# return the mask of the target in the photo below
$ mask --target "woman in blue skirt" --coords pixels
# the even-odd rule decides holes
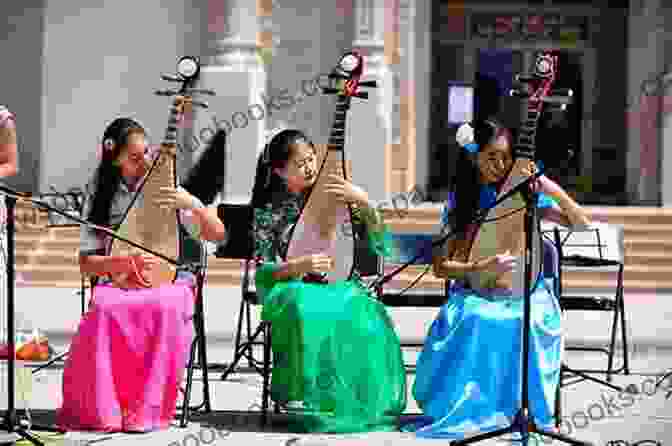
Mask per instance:
[[[497,194],[513,165],[512,140],[508,130],[492,119],[463,125],[458,132],[458,141],[463,149],[458,162],[452,190],[442,212],[441,235],[456,231],[458,236],[434,250],[434,273],[437,277],[453,280],[448,298],[430,328],[417,364],[413,395],[425,415],[404,430],[414,430],[419,437],[459,439],[509,426],[520,407],[523,300],[522,293],[497,286],[476,286],[479,275],[486,273],[502,274],[523,267],[507,252],[473,262],[466,262],[476,229],[471,223],[474,213],[480,208],[488,208],[495,202]],[[561,311],[551,283],[539,277],[534,286],[532,296],[529,390],[531,416],[538,427],[552,429],[554,422],[554,403],[559,378],[562,347]],[[539,199],[537,203],[541,217],[565,225],[587,225],[589,221],[584,210],[555,183],[543,175],[535,182]],[[524,174],[533,175],[537,166],[531,161]]]

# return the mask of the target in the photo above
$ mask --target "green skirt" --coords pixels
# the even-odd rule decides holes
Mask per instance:
[[[296,432],[348,433],[376,431],[393,431],[399,429],[399,417],[406,407],[406,379],[399,339],[384,306],[378,301],[357,281],[342,281],[326,284],[305,283],[299,280],[275,281],[272,276],[274,265],[266,264],[258,269],[256,275],[257,291],[263,300],[262,320],[271,322],[271,336],[273,355],[273,367],[271,385],[271,397],[275,402],[303,401],[303,408],[291,418],[290,429]]]

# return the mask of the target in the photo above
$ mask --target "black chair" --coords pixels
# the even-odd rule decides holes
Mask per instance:
[[[254,249],[254,240],[252,231],[253,209],[249,204],[219,204],[218,209],[218,215],[225,225],[227,236],[226,242],[218,248],[215,254],[217,258],[237,259],[243,261],[243,274],[241,282],[241,296],[234,347],[234,358],[220,377],[225,381],[229,375],[236,372],[242,359],[246,359],[250,370],[260,375],[263,380],[262,390],[261,425],[266,425],[270,394],[271,354],[271,324],[262,320],[252,332],[252,307],[262,305],[257,294],[253,287]],[[262,347],[262,360],[255,358],[254,347]],[[276,403],[274,411],[278,412],[279,408]]]
[[[418,291],[412,289],[430,270],[432,263],[432,250],[431,245],[436,235],[421,233],[391,233],[392,242],[398,251],[397,257],[388,260],[390,270],[407,263],[418,255],[423,254],[412,265],[425,267],[424,272],[417,276],[416,281],[404,289],[400,290],[389,287],[377,290],[380,301],[388,307],[439,307],[447,302],[451,281],[445,280],[441,290],[432,290],[422,289]],[[401,341],[402,348],[420,348],[425,344],[419,341]],[[415,364],[404,364],[408,371],[415,369]]]
[[[563,365],[563,375],[573,376],[577,379],[567,384],[589,380],[605,385],[615,390],[623,390],[619,387],[611,384],[613,374],[622,373],[629,374],[627,334],[623,292],[624,255],[623,250],[623,228],[617,225],[593,224],[587,229],[569,229],[556,226],[551,230],[544,231],[546,237],[551,236],[558,253],[558,293],[560,305],[563,311],[588,311],[611,312],[613,316],[611,324],[609,345],[605,347],[571,346],[565,348],[570,351],[587,351],[604,353],[607,357],[607,369],[573,369]],[[564,295],[562,282],[563,270],[570,269],[616,272],[614,296],[594,295]],[[613,367],[619,321],[621,326],[621,340],[624,352],[623,365],[618,368]],[[606,382],[590,376],[589,373],[606,374]]]
[[[195,250],[194,254],[200,256],[199,267],[196,273],[196,289],[193,321],[194,325],[194,336],[186,369],[187,374],[180,417],[180,427],[187,427],[190,415],[196,412],[211,413],[211,405],[208,370],[207,349],[204,308],[204,287],[207,270],[207,250],[204,242],[192,240],[189,245],[183,245],[187,249]],[[191,400],[194,371],[197,367],[202,370],[203,389],[202,402],[195,406],[189,406]]]

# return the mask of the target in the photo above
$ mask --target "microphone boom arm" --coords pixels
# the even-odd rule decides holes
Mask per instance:
[[[28,202],[40,207],[45,208],[51,212],[55,212],[63,216],[79,223],[89,228],[101,231],[112,237],[164,260],[176,266],[187,266],[187,262],[181,262],[147,248],[137,243],[127,239],[117,234],[112,230],[108,228],[94,224],[84,219],[71,215],[40,200],[37,200],[29,197],[25,194],[19,193],[8,188],[0,185],[0,192],[12,197],[18,201]]]

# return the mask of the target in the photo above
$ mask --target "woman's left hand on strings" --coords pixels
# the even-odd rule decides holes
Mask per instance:
[[[529,161],[529,164],[521,169],[522,174],[527,177],[530,177],[536,174],[538,171],[536,164],[532,161]],[[544,175],[541,175],[534,180],[531,184],[535,191],[540,191],[541,184],[540,179]]]
[[[183,190],[179,190],[175,188],[167,187],[161,187],[159,196],[155,202],[157,206],[173,209],[192,209],[194,206],[194,201],[189,193]]]
[[[328,175],[329,182],[326,184],[325,191],[341,202],[362,205],[368,203],[368,194],[361,188],[339,176],[331,174],[332,175]]]

